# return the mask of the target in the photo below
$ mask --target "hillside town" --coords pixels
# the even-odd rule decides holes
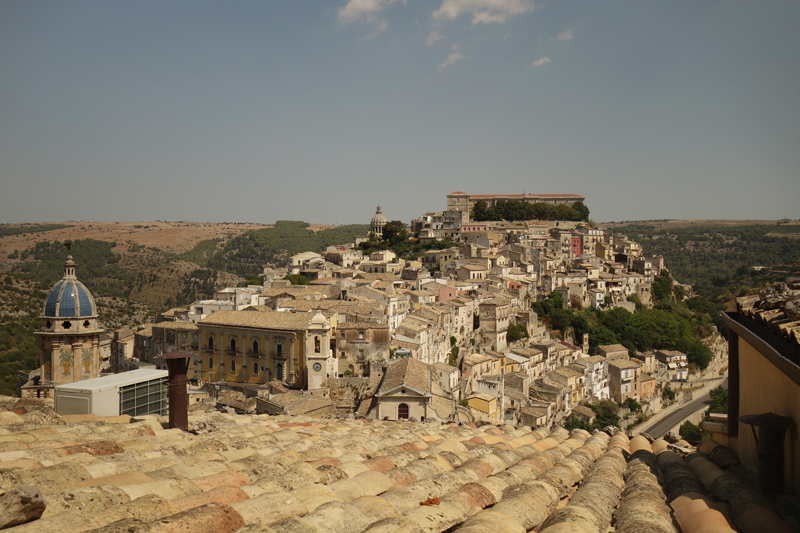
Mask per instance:
[[[534,311],[548,304],[575,311],[596,307],[634,316],[651,306],[665,280],[663,258],[647,256],[627,237],[583,222],[472,222],[466,210],[474,198],[454,193],[462,203],[412,221],[413,239],[430,238],[442,244],[412,260],[385,249],[364,255],[361,242],[378,243],[391,224],[378,207],[364,240],[293,255],[284,266],[264,266],[264,284],[219,288],[213,298],[166,311],[153,323],[105,333],[91,292],[80,280],[80,263],[69,255],[62,276],[44,300],[38,337],[41,367],[21,377],[20,398],[0,397],[0,525],[24,533],[158,533],[396,532],[655,532],[795,532],[800,521],[797,420],[800,403],[800,283],[778,283],[736,300],[737,311],[721,313],[729,335],[725,341],[713,327],[703,341],[713,357],[705,369],[688,363],[687,354],[674,350],[636,351],[622,344],[603,344],[554,328]],[[695,414],[705,436],[692,442],[661,431],[652,436],[638,427],[643,418],[683,419]],[[686,399],[728,378],[722,412],[702,413],[703,399]],[[619,422],[593,424],[607,405],[620,412]],[[688,292],[670,279],[669,295]],[[578,201],[565,194],[548,201]]]
[[[308,251],[291,256],[284,267],[264,266],[263,285],[219,288],[213,298],[163,312],[154,323],[103,334],[91,294],[78,279],[79,264],[70,259],[64,266],[66,272],[45,303],[40,338],[42,366],[23,379],[22,396],[53,397],[54,389],[109,374],[143,370],[164,370],[168,363],[161,357],[177,349],[191,355],[187,373],[192,403],[217,405],[238,412],[504,424],[555,427],[571,416],[591,424],[596,416],[585,404],[610,399],[622,405],[629,399],[641,404],[647,416],[662,410],[663,389],[680,389],[690,378],[686,354],[673,350],[634,352],[619,344],[591,347],[587,333],[577,338],[553,336],[531,305],[557,293],[565,309],[621,308],[636,312],[636,303],[651,307],[653,278],[666,267],[662,256],[644,256],[638,244],[621,234],[599,229],[585,221],[554,221],[494,222],[469,219],[477,201],[491,207],[501,200],[560,206],[584,205],[580,195],[470,195],[459,191],[447,195],[446,210],[419,215],[406,229],[419,242],[439,242],[415,260],[405,260],[389,249],[363,254],[361,243],[381,241],[388,221],[379,204],[370,221],[370,235],[318,252]],[[725,367],[727,345],[720,335],[706,339],[716,358],[707,373],[715,376]]]

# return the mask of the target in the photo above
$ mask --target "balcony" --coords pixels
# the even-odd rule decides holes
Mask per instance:
[[[225,354],[229,356],[240,356],[241,354],[239,350],[235,350],[230,349],[226,350],[225,349]]]
[[[247,356],[254,357],[259,358],[257,357],[262,357],[266,354],[265,353],[261,351],[255,351],[249,350],[246,352]]]
[[[217,352],[216,348],[210,347],[204,347],[203,349],[203,353],[214,354],[218,353]]]

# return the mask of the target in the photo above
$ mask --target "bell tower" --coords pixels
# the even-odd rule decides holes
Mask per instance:
[[[100,376],[100,337],[103,332],[98,323],[96,303],[91,293],[76,277],[76,264],[70,254],[64,264],[64,276],[51,290],[44,304],[40,328],[35,334],[38,340],[40,359],[40,378],[22,387],[22,395],[51,397],[53,388],[57,385],[76,382]]]
[[[331,328],[330,323],[321,312],[317,311],[316,315],[311,319],[306,338],[306,357],[307,385],[308,391],[328,387],[328,378],[336,376],[338,366],[331,349]]]

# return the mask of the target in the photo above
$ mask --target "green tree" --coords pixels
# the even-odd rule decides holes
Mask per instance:
[[[573,335],[575,343],[579,345],[583,340],[583,335],[590,332],[590,326],[585,314],[584,313],[580,313],[572,317],[571,325],[573,329]]]
[[[627,398],[624,403],[627,408],[632,412],[635,412],[641,410],[641,404],[638,402],[633,398]]]
[[[571,431],[574,429],[582,429],[588,431],[592,431],[595,429],[595,425],[591,425],[582,420],[579,419],[572,415],[570,415],[563,423],[563,427],[569,431]]]
[[[711,403],[706,414],[706,419],[712,413],[726,414],[728,405],[728,389],[719,386],[711,390],[709,393],[711,399]]]
[[[386,242],[393,244],[406,240],[408,238],[404,222],[397,220],[392,220],[394,221],[387,222],[383,228],[382,239]]]
[[[605,399],[607,400],[602,400],[595,404],[590,403],[586,405],[596,413],[596,420],[595,424],[599,428],[605,427],[610,425],[619,427],[619,417],[618,415],[619,407],[613,400]]]
[[[572,319],[572,311],[564,309],[553,309],[548,316],[550,322],[550,326],[552,329],[559,330],[563,333],[570,327]]]
[[[575,202],[571,207],[575,212],[578,220],[588,221],[589,213],[589,209],[581,202]]]
[[[529,335],[527,329],[524,325],[518,325],[514,324],[508,327],[507,340],[510,342],[515,342],[523,338],[529,338]]]
[[[590,349],[592,352],[598,346],[602,345],[615,344],[617,340],[613,332],[601,324],[592,328],[589,335]]]
[[[470,216],[473,221],[485,221],[490,220],[489,208],[487,202],[483,200],[479,200],[474,203],[472,210],[470,212]]]
[[[301,274],[289,274],[282,279],[289,280],[292,285],[308,285],[309,281],[307,277]]]
[[[560,293],[556,292],[551,292],[544,301],[532,303],[532,309],[541,317],[547,316],[555,309],[563,309],[563,299]]]
[[[696,425],[689,421],[686,421],[680,426],[679,431],[680,435],[684,440],[694,442],[700,442],[703,438],[703,432],[700,427]]]
[[[670,274],[667,270],[662,270],[658,276],[656,276],[652,284],[652,294],[656,301],[660,303],[669,302],[672,296],[672,282]]]
[[[639,293],[632,293],[627,297],[627,301],[634,302],[636,311],[638,311],[642,310],[644,306],[638,294]]]
[[[246,287],[252,285],[263,285],[264,281],[263,276],[259,276],[251,274],[249,274],[246,279],[238,284],[239,287]]]

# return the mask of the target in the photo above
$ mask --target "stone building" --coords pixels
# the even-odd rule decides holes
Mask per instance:
[[[628,360],[620,359],[608,361],[610,398],[618,403],[623,403],[630,397],[637,401],[640,399],[639,386],[641,367],[639,363]]]
[[[469,214],[477,201],[482,200],[486,202],[489,207],[494,206],[498,200],[502,200],[506,201],[513,200],[521,201],[531,203],[543,203],[551,205],[557,205],[562,204],[570,206],[577,202],[585,203],[585,197],[574,194],[531,194],[479,195],[469,194],[461,191],[457,191],[447,195],[447,207],[448,211],[458,211],[464,213],[464,222],[470,221]]]
[[[357,377],[370,375],[370,362],[388,359],[391,339],[388,325],[362,322],[351,322],[338,325],[336,340],[335,355],[338,360],[338,367],[339,377],[343,377],[346,372],[350,371],[350,375]]]
[[[22,387],[22,396],[38,396],[51,397],[54,386],[99,377],[101,370],[100,342],[103,331],[98,324],[96,304],[91,293],[76,277],[76,265],[70,254],[64,265],[64,276],[51,290],[44,303],[40,329],[35,334],[38,340],[39,348],[40,370],[39,379],[31,380]]]
[[[337,363],[333,356],[334,338],[336,332],[335,321],[324,317],[321,313],[287,313],[268,311],[245,310],[241,311],[220,311],[198,322],[201,362],[196,378],[201,382],[225,382],[243,385],[262,385],[274,380],[282,381],[297,388],[315,389],[327,387],[327,379],[337,374]]]
[[[485,345],[494,345],[494,350],[503,351],[507,345],[507,334],[509,323],[509,313],[510,305],[507,300],[500,298],[497,298],[480,303],[479,308],[479,320],[482,338],[481,342]]]
[[[439,378],[430,365],[418,361],[410,357],[404,357],[390,365],[387,369],[375,398],[377,405],[377,418],[390,420],[413,419],[418,421],[433,420],[446,420],[454,416],[456,404],[453,395],[442,387]]]

